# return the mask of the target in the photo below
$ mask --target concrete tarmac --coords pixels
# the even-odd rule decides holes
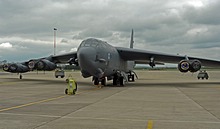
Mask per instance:
[[[137,71],[139,78],[136,82],[129,83],[124,87],[113,87],[111,80],[106,87],[98,88],[92,85],[91,78],[86,79],[82,78],[79,71],[66,73],[67,77],[70,73],[78,83],[78,90],[76,95],[65,95],[64,90],[66,87],[65,79],[58,78],[54,78],[53,72],[40,73],[32,72],[24,74],[22,80],[18,79],[18,74],[0,74],[0,129],[220,129],[220,71],[209,71],[210,80],[196,80],[197,74],[183,74],[177,71]]]

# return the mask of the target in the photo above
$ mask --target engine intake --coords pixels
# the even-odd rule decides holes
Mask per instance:
[[[39,60],[35,65],[36,69],[39,70],[43,70],[50,71],[56,69],[57,65],[56,67],[56,64],[46,59],[41,59],[43,60]]]
[[[192,72],[196,72],[201,69],[201,62],[198,60],[183,60],[179,62],[178,67],[178,68],[180,72],[184,72],[184,73],[189,71]]]
[[[28,63],[28,65],[29,69],[33,70],[35,67],[36,62],[34,60],[30,60]]]

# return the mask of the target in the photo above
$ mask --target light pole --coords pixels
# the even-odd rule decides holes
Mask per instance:
[[[54,55],[56,55],[56,30],[58,29],[54,28]]]

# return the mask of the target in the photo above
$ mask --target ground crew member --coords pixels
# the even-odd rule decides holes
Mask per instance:
[[[74,79],[73,79],[70,75],[68,79],[66,79],[67,84],[68,84],[66,89],[65,90],[65,94],[71,95],[75,95],[75,94],[77,90],[77,84]]]

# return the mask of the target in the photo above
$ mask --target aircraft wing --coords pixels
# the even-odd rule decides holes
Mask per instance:
[[[135,61],[139,61],[141,60],[146,61],[150,61],[151,57],[152,59],[153,57],[155,62],[168,63],[173,63],[177,64],[178,63],[182,60],[186,59],[186,56],[174,55],[166,54],[155,52],[143,50],[127,48],[117,47],[116,48],[122,59],[126,60]],[[200,61],[202,65],[202,66],[215,67],[220,67],[220,61],[207,59],[192,57],[188,57],[189,60],[193,60],[196,59]]]
[[[149,64],[151,62],[148,60],[135,60],[135,64]],[[155,65],[166,65],[162,62],[159,62],[155,61],[155,63],[154,61]]]
[[[77,51],[65,54],[58,55],[52,56],[52,62],[57,63],[68,63],[68,60],[69,62],[72,58],[74,62],[77,57],[77,52],[75,52]]]

